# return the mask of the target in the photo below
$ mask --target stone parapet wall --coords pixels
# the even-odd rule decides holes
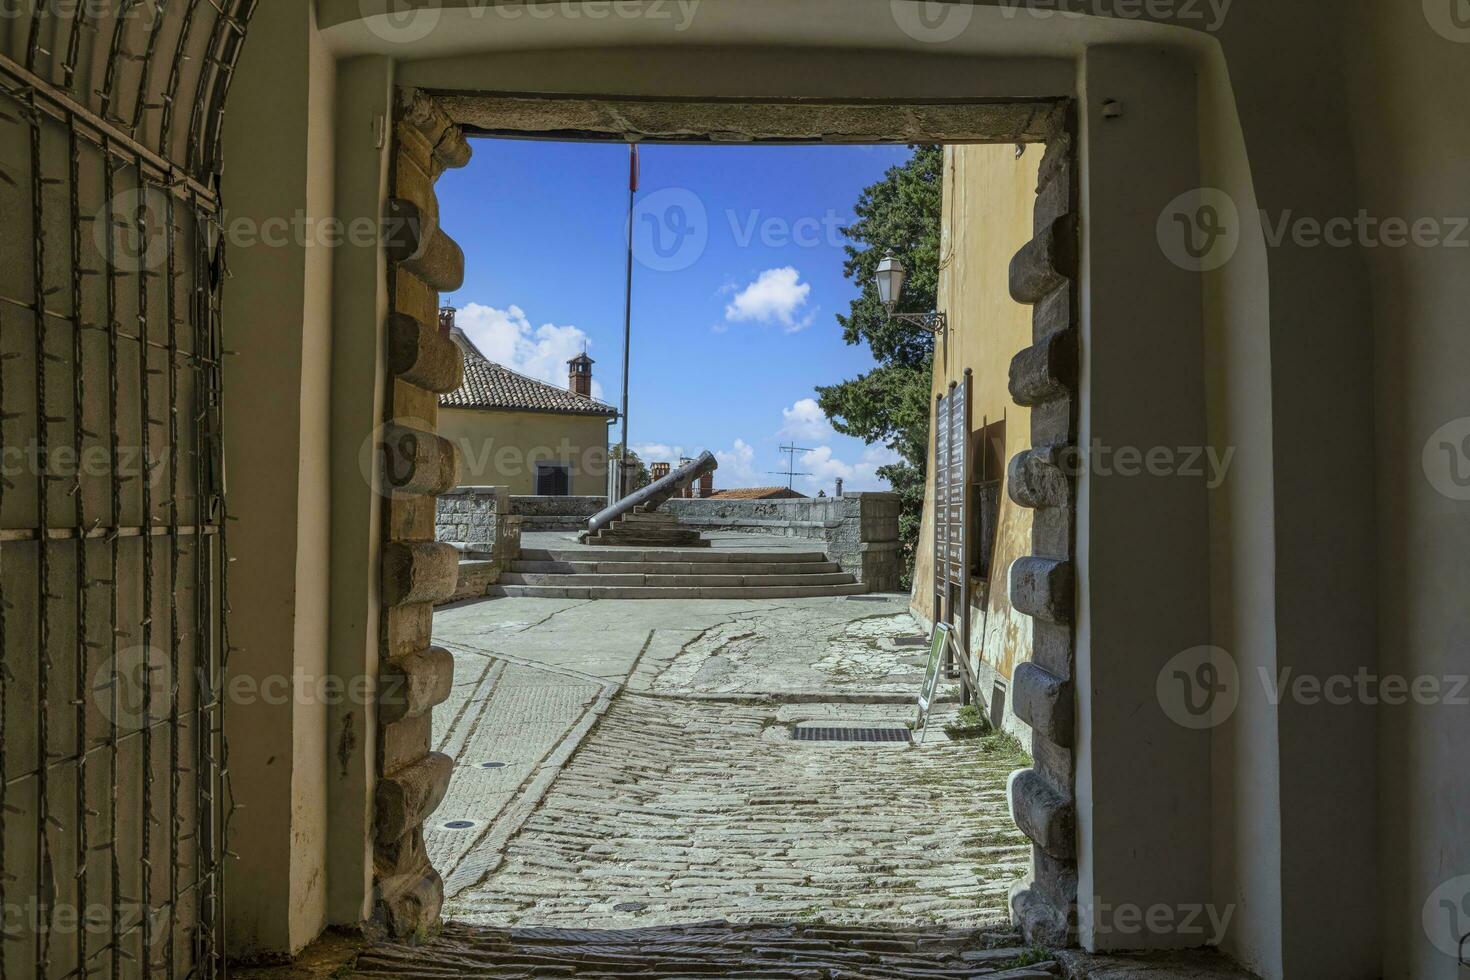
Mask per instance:
[[[696,528],[808,539],[820,544],[832,560],[875,592],[891,592],[900,590],[902,553],[899,538],[899,501],[896,493],[874,492],[823,498],[770,500],[726,499],[671,499],[660,507],[678,517],[682,523]]]
[[[516,495],[509,498],[509,513],[521,517],[524,530],[540,531],[553,530],[580,530],[585,528],[587,520],[607,506],[607,496],[562,496]]]
[[[509,513],[509,498],[503,487],[458,487],[438,497],[436,513],[436,540],[464,545],[467,551],[479,553],[479,557],[486,557],[491,553],[501,516]]]
[[[487,589],[498,582],[500,576],[519,555],[521,544],[521,517],[510,512],[513,499],[504,486],[464,486],[448,491],[437,499],[435,531],[437,541],[452,544],[460,551],[459,582],[454,594],[443,601],[454,601],[484,595]]]

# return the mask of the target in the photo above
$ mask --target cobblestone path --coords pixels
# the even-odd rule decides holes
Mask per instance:
[[[1007,888],[1026,871],[1029,848],[1006,814],[1006,774],[1025,763],[1015,753],[932,735],[924,746],[793,742],[789,725],[802,720],[893,725],[911,712],[886,706],[846,705],[746,706],[626,693],[618,696],[506,849],[499,867],[446,905],[449,919],[495,925],[640,926],[704,920],[802,920],[875,925],[934,923],[963,928],[1004,923]]]
[[[1029,965],[1032,955],[1015,944],[1015,935],[944,929],[876,929],[794,924],[733,925],[715,922],[632,930],[490,929],[451,925],[438,939],[423,945],[385,945],[361,956],[352,977],[459,978],[637,977],[676,980],[699,977],[732,977],[747,980],[896,980],[901,977],[928,980],[1051,980],[1061,971],[1050,959]]]

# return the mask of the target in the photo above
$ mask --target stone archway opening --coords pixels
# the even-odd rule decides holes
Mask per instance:
[[[433,542],[431,498],[446,489],[455,449],[418,420],[433,419],[433,394],[453,386],[460,366],[435,329],[439,291],[456,288],[464,258],[440,227],[433,183],[446,159],[464,160],[466,138],[502,136],[707,143],[941,142],[1044,146],[1034,208],[1034,238],[1010,264],[1010,297],[1035,309],[1033,336],[1011,365],[1009,392],[1015,403],[1031,409],[1032,441],[1012,465],[1007,490],[1015,505],[1036,511],[1030,549],[1014,566],[1007,591],[1016,611],[1036,621],[1038,658],[1015,673],[1008,695],[1012,710],[1045,744],[1031,750],[1036,764],[1013,777],[1009,801],[1019,827],[1034,844],[1030,884],[1015,893],[1010,904],[1030,939],[1059,946],[1075,934],[1076,874],[1072,824],[1070,567],[1075,523],[1073,484],[1058,459],[1076,438],[1076,145],[1070,105],[1066,100],[930,103],[597,99],[545,95],[414,91],[401,98],[411,129],[400,122],[392,210],[408,227],[427,228],[398,257],[393,344],[412,353],[394,361],[392,432],[413,430],[411,438],[388,441],[388,453],[411,474],[400,488],[387,531],[401,543],[389,545],[388,575],[424,587],[402,591],[384,612],[387,655],[428,648],[441,633],[430,622],[432,604],[455,595],[448,551]],[[426,821],[453,831],[476,830],[474,818],[435,813],[459,765],[502,766],[503,761],[453,758],[441,750],[454,748],[442,723],[430,722],[431,697],[409,721],[416,753],[380,774],[390,790],[387,814],[380,799],[379,870],[385,884],[413,853],[407,914],[389,916],[389,935],[400,935],[438,913],[439,874],[448,872],[453,893],[485,878],[500,858],[483,854],[436,871],[429,868]],[[591,704],[586,726],[596,725],[620,691],[583,674]],[[490,683],[523,665],[504,663],[481,673],[480,683]],[[446,365],[441,377],[428,378],[428,364]],[[656,725],[655,716],[646,715],[632,727]],[[461,703],[445,706],[458,716],[466,707]],[[433,749],[424,739],[440,728]]]

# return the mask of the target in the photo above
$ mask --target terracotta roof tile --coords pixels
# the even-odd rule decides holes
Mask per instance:
[[[807,499],[806,495],[786,487],[757,487],[755,488],[740,488],[720,490],[713,493],[711,498],[730,499]]]
[[[465,370],[461,387],[440,397],[440,407],[475,409],[513,410],[562,414],[616,417],[619,413],[612,407],[568,390],[523,375],[488,360],[459,331],[455,331],[454,338],[464,352]]]

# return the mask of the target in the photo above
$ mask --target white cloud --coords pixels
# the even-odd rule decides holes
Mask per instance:
[[[566,387],[568,378],[567,361],[584,351],[590,344],[587,334],[578,327],[546,323],[533,328],[523,310],[514,304],[503,310],[471,302],[457,311],[456,323],[486,358],[515,371],[559,387]],[[604,400],[602,384],[594,378],[592,389],[594,399]]]
[[[632,443],[629,448],[635,453],[646,463],[667,462],[674,466],[678,465],[679,459],[687,455],[684,447],[680,446],[658,443]]]
[[[748,487],[760,485],[759,474],[755,468],[755,449],[738,437],[730,450],[717,450],[715,454],[720,466],[715,475],[716,488]]]
[[[799,281],[800,275],[793,266],[763,270],[756,279],[738,292],[726,307],[726,320],[733,322],[779,323],[788,333],[798,331],[810,325],[816,313],[814,308],[798,320],[798,315],[807,304],[811,290],[811,285]]]
[[[783,409],[783,427],[778,431],[780,435],[802,440],[820,442],[831,438],[834,431],[827,417],[815,399],[806,398],[796,401],[790,408]]]
[[[879,467],[900,460],[898,454],[881,445],[867,446],[857,463],[849,463],[836,456],[831,446],[821,446],[801,457],[801,468],[809,472],[810,476],[798,478],[801,490],[811,495],[823,490],[829,495],[835,493],[835,479],[843,479],[845,492],[853,492],[891,489],[890,485],[876,474]]]

